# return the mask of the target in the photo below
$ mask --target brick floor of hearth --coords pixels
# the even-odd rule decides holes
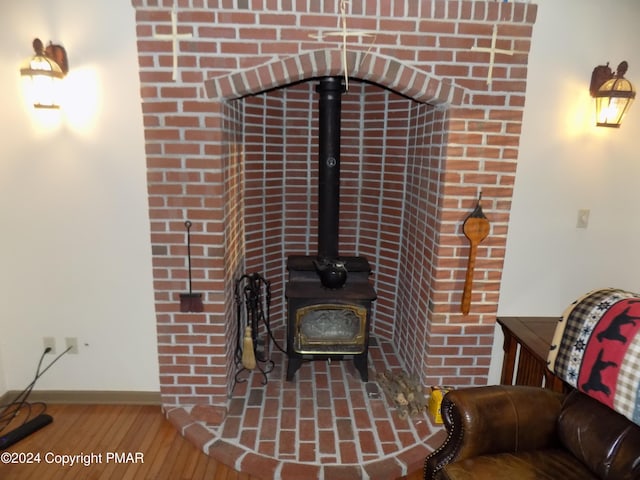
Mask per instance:
[[[285,381],[286,355],[273,348],[271,355],[274,366],[267,376],[267,384],[263,385],[264,378],[258,370],[241,373],[240,378],[247,381],[236,383],[224,420],[205,422],[199,414],[197,421],[191,414],[191,407],[168,408],[167,416],[185,436],[211,456],[239,471],[267,480],[296,480],[307,479],[330,480],[392,480],[421,469],[425,456],[441,444],[445,435],[442,426],[434,424],[426,412],[403,419],[387,399],[376,381],[377,372],[403,370],[390,343],[373,339],[369,348],[369,382],[363,382],[350,359],[335,361],[315,360],[303,363],[292,382]],[[369,393],[379,390],[379,398]]]

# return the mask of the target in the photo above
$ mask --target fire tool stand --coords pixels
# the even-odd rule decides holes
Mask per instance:
[[[234,293],[237,311],[237,341],[235,353],[235,364],[238,369],[235,376],[232,393],[236,384],[245,382],[248,378],[240,378],[242,372],[251,370],[243,364],[243,349],[247,347],[243,336],[248,326],[251,330],[251,345],[255,359],[255,366],[263,376],[262,386],[268,383],[267,374],[273,370],[274,362],[268,358],[267,344],[259,336],[260,323],[264,326],[268,335],[277,347],[282,350],[275,340],[270,327],[270,304],[271,300],[270,283],[259,274],[255,273],[249,275],[245,274],[236,281]]]

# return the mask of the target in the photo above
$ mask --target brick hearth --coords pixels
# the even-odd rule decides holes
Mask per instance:
[[[296,382],[285,382],[286,356],[277,350],[272,356],[276,366],[269,375],[267,386],[262,385],[263,377],[256,371],[249,376],[247,382],[237,384],[230,402],[227,417],[222,419],[213,414],[208,415],[197,407],[168,409],[167,416],[181,431],[205,452],[238,470],[266,480],[298,480],[302,478],[323,480],[348,479],[391,480],[421,469],[426,455],[442,443],[445,433],[441,425],[434,425],[426,412],[415,417],[402,419],[380,389],[381,398],[370,398],[364,384],[350,361],[314,361],[304,364],[297,375]],[[397,354],[389,342],[372,342],[369,353],[371,359],[370,378],[375,379],[375,372],[401,371]],[[378,385],[373,379],[368,385]]]

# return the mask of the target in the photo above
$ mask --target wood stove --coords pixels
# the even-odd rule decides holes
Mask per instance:
[[[354,363],[363,381],[368,381],[368,349],[371,314],[371,304],[376,298],[376,293],[369,281],[371,269],[365,257],[340,257],[338,252],[341,97],[344,89],[341,77],[322,77],[317,87],[319,95],[319,180],[318,203],[318,253],[317,257],[297,255],[289,256],[287,263],[289,277],[285,293],[287,300],[287,380],[291,381],[305,358],[311,359],[342,358],[346,355],[353,355]]]
[[[287,380],[291,381],[305,358],[314,359],[341,358],[345,355],[353,355],[354,363],[363,381],[368,381],[368,352],[371,310],[371,304],[376,298],[375,291],[369,282],[370,268],[368,261],[363,257],[346,257],[342,258],[348,271],[348,277],[343,287],[336,289],[327,288],[322,285],[313,262],[314,257],[306,256],[289,256],[287,264],[289,279],[286,288],[288,304],[287,335],[287,353],[288,359]]]

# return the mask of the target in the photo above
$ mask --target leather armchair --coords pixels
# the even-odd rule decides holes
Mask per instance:
[[[488,479],[523,480],[546,479],[577,480],[640,480],[640,427],[621,415],[582,393],[575,390],[566,396],[542,388],[521,386],[490,386],[449,391],[443,400],[441,411],[448,435],[442,446],[425,459],[425,480],[471,480]]]

